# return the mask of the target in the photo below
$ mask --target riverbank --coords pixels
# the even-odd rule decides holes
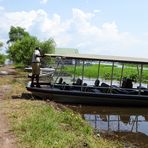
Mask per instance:
[[[17,144],[14,146],[23,147],[69,147],[93,147],[91,148],[98,147],[124,147],[123,144],[116,140],[112,141],[112,140],[103,139],[98,132],[96,135],[93,130],[87,123],[87,122],[82,119],[80,115],[75,113],[66,107],[60,104],[55,103],[50,101],[36,100],[27,92],[25,87],[26,83],[27,74],[23,72],[17,70],[16,74],[10,75],[0,76],[1,88],[5,85],[5,87],[9,85],[9,89],[7,93],[3,92],[3,98],[1,102],[1,110],[6,117],[10,123],[10,129],[16,138]]]

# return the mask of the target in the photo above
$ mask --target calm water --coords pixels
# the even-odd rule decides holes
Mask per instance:
[[[132,108],[128,107],[128,108],[119,107],[91,106],[83,106],[79,105],[75,106],[69,105],[67,106],[69,107],[75,111],[80,113],[85,120],[96,130],[94,131],[101,133],[110,137],[117,137],[121,140],[125,142],[129,142],[132,143],[138,147],[147,148],[148,148],[148,108]],[[94,85],[95,79],[92,79],[84,78],[84,82],[90,85]],[[68,77],[64,77],[64,81],[69,83],[73,80],[72,79]],[[133,83],[134,89],[135,88],[140,85],[137,83]],[[101,82],[106,82],[104,83],[110,84],[110,81],[101,80]],[[113,84],[118,86],[120,82],[114,81]],[[141,86],[148,87],[148,85],[146,84],[141,84],[143,85]]]
[[[130,142],[134,144],[138,147],[148,147],[148,109],[146,108],[125,108],[115,107],[111,107],[89,106],[68,106],[75,111],[79,112],[82,116],[95,130],[97,132],[107,135],[115,136],[124,141]]]

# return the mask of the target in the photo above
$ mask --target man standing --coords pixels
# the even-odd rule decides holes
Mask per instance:
[[[32,80],[31,87],[34,87],[34,78],[36,78],[36,84],[37,82],[36,87],[40,87],[39,81],[40,69],[40,58],[44,56],[41,56],[40,49],[39,47],[36,47],[32,57],[32,78],[31,82]]]

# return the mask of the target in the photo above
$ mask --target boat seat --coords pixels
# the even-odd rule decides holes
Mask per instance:
[[[138,95],[139,92],[135,90],[131,90],[127,92],[129,93],[127,94]]]
[[[101,83],[100,91],[104,93],[108,93],[109,91],[109,85],[103,82],[104,83]]]
[[[142,86],[137,86],[137,89],[141,89],[139,88],[144,89],[148,89],[146,87]]]
[[[130,93],[126,90],[118,87],[114,87],[116,88],[112,88],[112,93],[119,94],[126,94]]]
[[[76,81],[77,82],[72,84],[74,85],[82,85],[82,81],[79,77]]]
[[[146,90],[145,90],[142,92],[140,93],[143,95],[148,95],[148,89]]]
[[[138,93],[138,91],[130,89],[122,88],[115,86],[113,86],[112,89],[112,93],[119,94],[128,94],[137,95]]]
[[[88,89],[87,83],[83,83],[82,85],[79,85],[75,83],[72,84],[74,85],[70,88],[73,90],[76,90],[81,91],[82,88],[82,91],[87,91]]]
[[[101,93],[102,92],[98,89],[93,88],[93,89],[88,90],[91,92],[97,93]]]
[[[94,85],[96,87],[98,87],[100,83],[100,80],[96,79]]]
[[[85,91],[86,93],[88,86],[87,88],[87,83],[83,83],[82,87],[82,91]]]
[[[58,84],[62,84],[63,80],[63,78],[61,76],[58,82]]]
[[[109,85],[105,83],[101,83],[101,87],[109,87]]]
[[[63,90],[70,90],[70,88],[69,84],[68,84],[65,82],[63,82],[60,87],[62,91]]]
[[[133,83],[132,85],[133,80],[129,78],[125,78],[127,77],[123,78],[122,87],[123,88],[133,88]]]

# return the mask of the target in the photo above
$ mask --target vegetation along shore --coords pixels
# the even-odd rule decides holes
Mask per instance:
[[[6,116],[8,117],[8,120],[11,124],[11,130],[14,134],[17,140],[17,146],[20,147],[61,147],[93,147],[91,148],[98,147],[124,147],[123,143],[116,140],[108,140],[104,138],[98,133],[96,134],[92,128],[83,120],[79,114],[75,113],[71,110],[63,105],[59,104],[46,100],[47,101],[41,100],[37,100],[30,95],[26,90],[25,86],[27,73],[26,73],[21,70],[16,70],[14,74],[14,72],[10,75],[0,76],[0,87],[7,86],[9,85],[9,92],[5,93],[1,102],[1,108]],[[0,70],[4,70],[2,66]],[[11,68],[7,68],[7,70]]]

